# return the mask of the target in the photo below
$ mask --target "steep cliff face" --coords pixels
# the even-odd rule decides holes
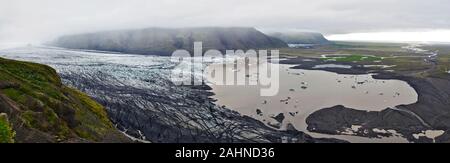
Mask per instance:
[[[253,28],[181,28],[177,29],[163,28],[146,28],[148,29],[115,31],[85,34],[65,36],[59,38],[51,44],[59,47],[75,49],[83,49],[109,51],[150,55],[171,55],[176,49],[184,49],[193,52],[194,42],[203,42],[203,46],[204,50],[211,49],[216,49],[221,51],[243,49],[241,50],[256,49],[265,49],[287,47],[287,44],[280,40],[266,35]]]
[[[0,58],[0,142],[30,142],[34,143],[41,142],[125,142],[130,141],[115,128],[108,118],[103,106],[94,101],[84,94],[74,89],[64,86],[61,81],[55,70],[47,66],[33,63],[9,60]]]
[[[276,32],[278,33],[274,33],[268,34],[271,36],[275,38],[277,38],[289,44],[328,44],[330,43],[323,35],[319,33],[307,32],[298,32],[284,33]]]

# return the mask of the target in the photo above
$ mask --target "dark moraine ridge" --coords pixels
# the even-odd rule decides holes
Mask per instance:
[[[55,40],[51,45],[65,48],[97,50],[149,55],[161,55],[166,56],[171,55],[176,49],[185,49],[192,53],[194,42],[203,42],[203,46],[204,50],[211,49],[216,49],[220,51],[242,49],[242,50],[255,49],[266,49],[287,47],[286,43],[278,39],[266,35],[254,28],[244,28],[238,27],[230,28],[208,27],[202,28],[150,28],[135,30],[123,30],[73,35],[63,36]]]

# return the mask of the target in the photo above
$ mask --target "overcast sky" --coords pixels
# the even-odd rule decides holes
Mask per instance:
[[[285,30],[306,30],[322,32],[328,35],[348,33],[405,31],[412,32],[416,31],[445,30],[450,29],[450,0],[445,0],[0,0],[0,43],[25,42],[33,43],[44,40],[48,40],[60,35],[66,34],[107,30],[134,28],[155,27],[231,26],[255,27],[264,31]]]

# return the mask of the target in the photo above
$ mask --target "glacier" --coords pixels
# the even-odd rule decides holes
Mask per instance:
[[[178,64],[170,61],[170,57],[137,55],[98,51],[75,50],[60,48],[40,46],[41,47],[26,47],[0,50],[0,57],[18,60],[35,62],[48,65],[56,69],[65,84],[83,91],[103,105],[107,110],[109,116],[118,129],[129,135],[147,142],[164,143],[257,143],[272,142],[276,143],[287,142],[297,143],[306,142],[345,142],[335,139],[317,139],[297,130],[292,126],[283,131],[270,128],[258,120],[242,115],[223,106],[218,106],[211,97],[212,94],[208,86],[178,86],[171,82],[170,77],[171,72]]]

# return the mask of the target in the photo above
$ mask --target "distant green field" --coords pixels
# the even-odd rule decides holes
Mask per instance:
[[[329,60],[341,62],[350,62],[367,61],[371,62],[376,61],[380,61],[383,59],[380,57],[373,56],[361,55],[341,55],[337,56],[328,56],[324,58],[320,58],[323,60]]]
[[[449,76],[450,66],[450,44],[433,44],[425,45],[421,48],[431,51],[437,51],[439,55],[436,60],[435,65],[432,62],[425,60],[427,55],[422,53],[415,53],[404,49],[403,47],[409,44],[405,43],[385,43],[363,42],[350,42],[336,41],[332,44],[319,46],[310,49],[292,48],[286,48],[280,49],[280,55],[308,57],[340,62],[358,62],[359,64],[376,65],[393,65],[387,70],[392,70],[397,72],[401,72],[407,74],[417,74],[420,76],[426,76],[431,75],[445,77]],[[323,55],[327,55],[327,57],[323,57]]]
[[[402,47],[409,44],[399,43],[391,43],[371,42],[349,42],[339,41],[335,41],[333,45],[335,47],[333,48],[342,49],[362,50],[374,51],[387,52],[403,52],[405,51]]]
[[[315,47],[310,49],[292,48],[284,48],[280,49],[280,54],[284,55],[295,56],[311,57],[315,58],[319,57],[324,54],[340,54],[361,55],[366,55],[382,57],[403,56],[407,56],[416,55],[418,54],[411,53],[402,48],[404,46],[408,44],[394,43],[381,43],[359,42],[333,42],[332,44],[320,46]]]

